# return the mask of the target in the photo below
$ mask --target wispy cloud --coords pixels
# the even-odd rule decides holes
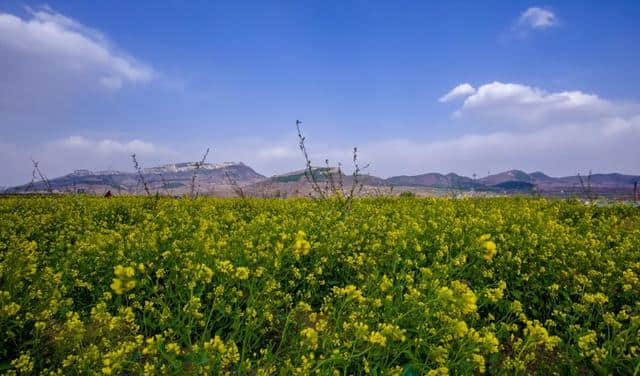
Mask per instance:
[[[531,7],[522,12],[518,20],[518,26],[525,27],[533,29],[543,29],[559,25],[556,15],[550,10],[537,7]]]
[[[121,154],[128,155],[133,153],[152,154],[173,154],[170,149],[156,145],[150,142],[135,139],[128,141],[120,141],[109,139],[91,139],[81,136],[70,136],[70,137],[54,141],[52,144],[55,148],[70,151],[80,151],[87,154],[98,154],[102,156],[110,156],[114,154]]]
[[[540,170],[555,176],[573,175],[577,171],[617,172],[637,174],[640,158],[635,150],[635,140],[640,139],[640,116],[626,119],[620,118],[606,120],[597,124],[570,124],[545,128],[523,132],[509,130],[484,133],[478,132],[436,141],[426,141],[403,139],[390,140],[367,144],[361,147],[363,160],[372,161],[372,173],[381,175],[400,174],[416,174],[433,171],[444,173],[455,172],[469,176],[474,173],[483,174],[490,170],[494,172],[512,169],[521,169],[531,172]]]
[[[539,32],[560,26],[560,21],[557,15],[552,10],[539,7],[530,7],[520,13],[520,15],[513,21],[509,30],[499,38],[506,40],[512,38],[521,39],[529,37],[534,33]]]

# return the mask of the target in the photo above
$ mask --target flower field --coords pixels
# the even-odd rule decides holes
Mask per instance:
[[[592,207],[578,202],[529,198],[463,199],[357,199],[348,213],[341,209],[338,201],[233,199],[182,200],[141,197],[66,197],[0,198],[0,372],[12,374],[101,374],[360,375],[535,374],[640,374],[640,209],[622,205]]]

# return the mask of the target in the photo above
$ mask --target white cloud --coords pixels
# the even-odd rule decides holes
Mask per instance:
[[[361,164],[371,163],[369,173],[384,177],[403,174],[413,175],[428,172],[454,172],[470,176],[475,172],[481,177],[490,170],[494,173],[511,169],[521,169],[531,172],[540,170],[554,176],[574,175],[578,171],[639,173],[640,157],[636,150],[640,134],[640,109],[601,98],[596,95],[551,93],[523,85],[513,84],[491,95],[483,91],[482,98],[491,98],[473,104],[491,106],[494,116],[491,120],[497,129],[478,128],[469,132],[447,138],[432,140],[406,139],[401,138],[357,143]],[[220,160],[242,160],[259,172],[268,175],[304,168],[304,161],[296,145],[295,134],[279,140],[239,140],[216,150],[213,155]],[[349,173],[351,164],[351,149],[349,144],[328,144],[310,138],[307,143],[313,164],[322,164],[326,157],[333,166],[340,161]],[[487,114],[468,111],[453,124],[475,124]],[[544,117],[529,119],[526,127],[518,126],[519,119],[527,119],[527,108],[521,111],[520,103],[528,104],[531,110],[546,113]],[[584,107],[603,102],[608,111],[586,115]],[[547,108],[578,108],[577,112],[556,112]],[[498,116],[500,110],[505,111],[507,115]]]
[[[536,7],[531,7],[522,12],[518,20],[518,26],[534,29],[543,29],[558,25],[558,22],[556,15],[553,12],[549,10]]]
[[[135,139],[130,141],[123,142],[110,139],[93,140],[80,136],[73,136],[52,142],[53,146],[58,149],[73,151],[80,151],[93,154],[107,155],[114,154],[123,154],[128,155],[133,153],[148,154],[171,154],[170,150],[166,148],[157,146],[152,143]]]
[[[520,169],[531,172],[540,170],[554,176],[574,175],[576,171],[617,172],[632,174],[639,174],[640,156],[637,152],[637,141],[640,137],[640,115],[627,119],[617,118],[598,124],[569,124],[562,126],[555,126],[527,132],[502,131],[487,133],[474,133],[448,139],[430,142],[402,139],[383,141],[362,146],[362,158],[372,161],[372,173],[381,175],[416,174],[435,171],[443,173],[454,172],[468,176],[475,173],[481,176],[489,171],[496,172],[512,169]]]
[[[490,169],[494,171],[516,168],[532,171],[538,170],[557,175],[575,174],[576,169],[612,172],[638,173],[640,158],[634,145],[640,137],[640,104],[607,99],[592,93],[586,93],[578,90],[553,92],[527,85],[515,83],[504,83],[496,81],[479,86],[473,94],[468,95],[454,114],[458,125],[473,125],[476,130],[452,139],[423,143],[405,140],[398,140],[374,146],[373,150],[382,150],[394,159],[390,163],[406,160],[415,165],[407,167],[416,169],[419,164],[421,170],[455,171],[469,174],[473,172],[481,173]]]
[[[4,53],[11,54],[17,54],[26,59],[43,59],[49,65],[68,72],[95,74],[98,82],[102,77],[111,77],[111,83],[106,85],[112,89],[113,78],[117,78],[125,82],[146,82],[153,78],[154,72],[152,68],[140,63],[130,56],[118,50],[99,32],[84,26],[76,21],[46,8],[37,11],[29,10],[30,19],[22,19],[12,14],[0,13],[0,45]]]
[[[589,121],[603,117],[612,117],[632,114],[639,109],[637,105],[618,103],[601,98],[597,95],[578,91],[548,92],[540,88],[514,83],[504,83],[495,81],[481,86],[472,94],[467,96],[459,110],[454,113],[454,117],[472,117],[477,120],[504,120],[511,121],[516,125],[531,125],[535,126],[545,121],[571,121],[582,120]]]
[[[160,75],[152,68],[119,49],[100,32],[88,27],[73,19],[45,7],[35,10],[28,8],[24,17],[12,14],[0,12],[0,68],[3,76],[0,85],[0,110],[17,113],[24,117],[31,113],[49,113],[58,111],[63,107],[69,107],[77,96],[90,94],[96,92],[118,90],[127,85],[135,85],[150,82]]]
[[[257,156],[263,159],[279,159],[290,158],[293,156],[297,156],[296,150],[290,147],[288,148],[284,146],[267,146],[257,150]]]
[[[459,98],[466,97],[475,93],[476,91],[474,87],[467,83],[464,83],[457,86],[450,91],[446,94],[439,98],[439,102],[443,103]]]

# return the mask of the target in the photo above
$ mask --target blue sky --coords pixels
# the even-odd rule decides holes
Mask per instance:
[[[484,174],[514,168],[565,176],[590,169],[638,174],[640,130],[640,48],[640,6],[635,1],[563,1],[559,2],[497,1],[435,2],[413,1],[257,1],[253,2],[171,1],[100,2],[68,1],[44,3],[7,0],[0,2],[0,170],[0,185],[18,184],[31,179],[31,158],[37,159],[50,177],[82,168],[131,170],[129,154],[136,152],[145,166],[198,159],[207,147],[211,147],[210,161],[242,160],[267,176],[304,166],[296,146],[295,119],[302,119],[314,161],[331,160],[348,164],[351,147],[358,145],[362,161],[371,163],[370,173],[385,176],[435,171]]]

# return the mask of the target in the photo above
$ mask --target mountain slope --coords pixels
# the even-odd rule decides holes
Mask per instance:
[[[77,170],[70,174],[48,180],[52,190],[60,192],[87,192],[98,193],[113,190],[123,193],[132,193],[141,192],[143,188],[137,173],[114,171],[103,171]],[[209,189],[216,185],[229,184],[229,178],[239,185],[247,185],[263,180],[265,177],[243,163],[226,162],[217,164],[211,163],[206,163],[197,168],[197,176],[196,183],[199,188]],[[183,193],[190,187],[196,166],[196,162],[187,162],[144,169],[142,175],[150,191],[160,191],[174,193]],[[17,193],[33,191],[44,191],[48,189],[45,182],[39,181],[32,184],[27,184],[7,189],[7,193]]]
[[[531,183],[533,182],[533,178],[528,174],[520,170],[511,170],[492,175],[483,178],[477,179],[480,183],[486,186],[491,186],[496,185],[507,182],[512,181]]]
[[[578,176],[552,177],[538,171],[530,174],[520,170],[509,170],[475,180],[451,173],[446,175],[435,173],[430,173],[412,176],[396,176],[385,179],[389,183],[395,185],[456,189],[476,189],[494,191],[515,191],[526,192],[534,189],[540,192],[575,191],[581,189],[581,184],[590,185],[593,190],[604,192],[615,191],[631,191],[635,181],[640,181],[640,177],[632,175],[626,175],[617,173],[603,174],[594,174],[590,176]]]
[[[585,190],[582,185],[590,185],[592,192],[607,194],[628,194],[633,191],[633,182],[640,181],[640,177],[616,173],[602,174],[594,174],[589,177],[579,176],[552,177],[538,171],[529,174],[520,170],[509,170],[474,180],[468,177],[455,174],[428,173],[411,176],[395,176],[385,179],[370,175],[361,175],[359,181],[374,191],[393,186],[413,189],[478,190],[476,191],[524,193],[535,191],[541,193],[555,195],[578,194]],[[259,195],[267,195],[269,190],[285,192],[307,192],[312,189],[305,177],[305,170],[298,170],[266,178],[241,162],[206,163],[199,166],[194,162],[184,162],[143,169],[143,177],[150,191],[166,194],[182,194],[189,193],[194,172],[197,168],[196,189],[200,192],[219,195],[232,195],[236,187],[246,187],[247,191]],[[137,173],[117,171],[101,171],[77,170],[72,173],[49,181],[53,192],[74,192],[103,193],[109,190],[119,193],[145,193]],[[314,167],[313,170],[320,185],[327,186],[326,172],[331,172],[335,186],[340,185],[336,167]],[[47,190],[46,184],[41,181],[6,189],[5,193],[42,192]],[[342,186],[347,189],[352,185],[352,175],[342,174]]]
[[[468,189],[480,186],[481,185],[468,178],[452,173],[445,175],[437,173],[428,173],[414,176],[396,176],[386,179],[386,182],[393,185],[402,186],[421,186],[439,188]]]

